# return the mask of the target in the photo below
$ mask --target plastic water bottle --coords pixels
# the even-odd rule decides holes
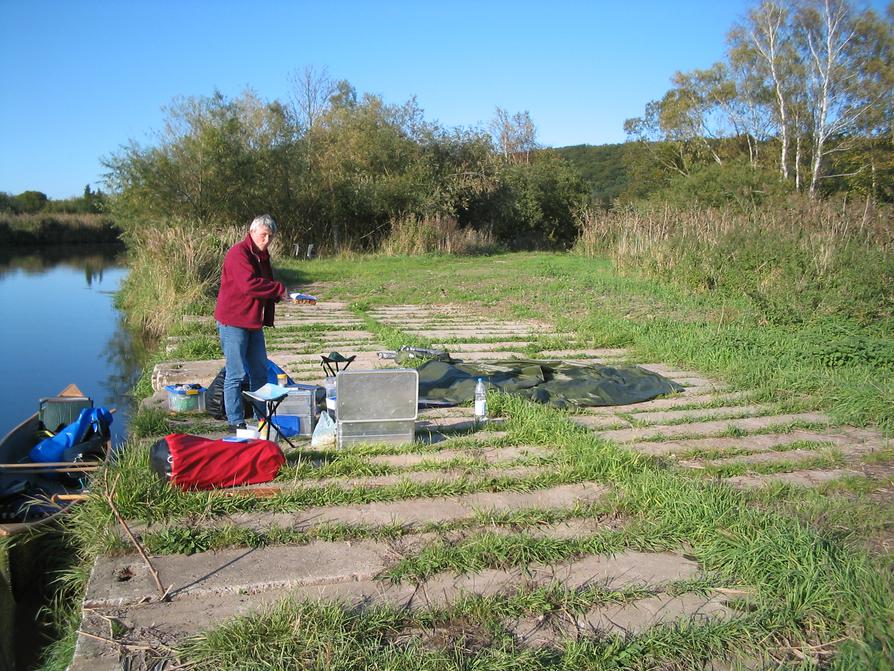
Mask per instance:
[[[487,421],[487,402],[485,385],[482,378],[478,378],[475,388],[474,395],[474,418],[477,423],[483,423]]]

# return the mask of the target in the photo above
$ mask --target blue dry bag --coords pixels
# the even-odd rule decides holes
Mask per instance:
[[[83,441],[91,431],[95,435],[108,436],[109,427],[113,420],[111,413],[106,408],[98,407],[96,408],[86,408],[82,410],[77,420],[59,431],[56,435],[45,439],[30,450],[29,456],[33,462],[57,462],[62,460],[63,452],[67,449]]]

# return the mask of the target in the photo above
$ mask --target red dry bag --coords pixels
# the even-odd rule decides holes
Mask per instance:
[[[285,460],[283,453],[276,444],[268,440],[256,439],[235,442],[224,440],[214,440],[187,434],[170,434],[152,446],[150,457],[152,468],[161,476],[182,489],[210,489],[268,482],[274,479]]]

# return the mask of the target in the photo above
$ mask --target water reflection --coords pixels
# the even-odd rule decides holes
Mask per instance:
[[[132,398],[129,394],[139,379],[151,345],[150,341],[144,334],[136,332],[128,327],[122,313],[116,310],[117,314],[116,326],[105,346],[104,357],[107,364],[108,374],[104,381],[105,395],[104,405],[125,409],[128,416],[131,409]],[[119,421],[118,431],[122,433],[126,421]]]
[[[73,381],[99,405],[118,408],[113,425],[114,436],[119,443],[125,432],[130,409],[129,392],[141,373],[147,349],[145,340],[127,328],[122,314],[114,307],[114,295],[126,274],[122,246],[71,246],[35,249],[5,249],[0,252],[0,305],[10,323],[0,331],[0,371],[4,372],[0,385],[0,434],[4,433],[36,410],[39,398],[53,396]]]
[[[88,278],[88,284],[95,278],[102,279],[102,273],[106,268],[124,266],[125,250],[122,245],[63,245],[65,246],[27,247],[18,247],[10,246],[0,249],[0,280],[9,272],[20,271],[29,274],[40,274],[52,269],[60,267],[83,271]]]
[[[101,268],[97,270],[87,267],[89,268],[85,268],[85,275],[86,281],[88,288],[93,286],[94,279],[101,284],[103,276],[103,269]]]

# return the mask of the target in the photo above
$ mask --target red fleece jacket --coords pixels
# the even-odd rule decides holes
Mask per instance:
[[[274,325],[274,305],[286,291],[283,284],[272,279],[272,272],[268,252],[259,250],[248,234],[245,239],[229,249],[223,263],[220,288],[214,315],[218,322],[225,325],[255,330]]]

